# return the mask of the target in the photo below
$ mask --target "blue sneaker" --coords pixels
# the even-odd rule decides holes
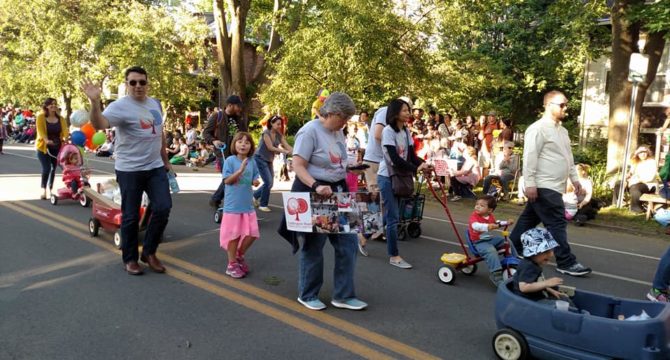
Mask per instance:
[[[322,310],[326,308],[326,305],[318,299],[308,300],[309,301],[302,300],[299,296],[296,300],[310,310],[318,310],[316,311]]]
[[[360,310],[365,309],[368,305],[368,304],[356,298],[350,298],[352,299],[342,300],[337,300],[333,299],[331,302],[332,305],[338,308],[348,309],[353,310]]]

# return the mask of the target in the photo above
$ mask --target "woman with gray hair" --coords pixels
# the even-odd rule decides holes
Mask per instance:
[[[346,149],[346,142],[342,129],[356,112],[355,105],[349,96],[340,92],[334,92],[326,100],[320,109],[318,118],[307,123],[297,132],[293,154],[293,165],[296,176],[291,192],[315,192],[319,195],[329,196],[335,192],[347,192],[346,175],[347,154]],[[321,310],[326,308],[325,304],[318,299],[319,292],[323,282],[323,248],[327,238],[334,248],[335,257],[333,298],[331,304],[336,307],[354,310],[362,310],[368,305],[356,298],[354,289],[354,274],[357,246],[357,235],[351,234],[299,233],[304,240],[300,253],[299,268],[299,291],[298,302],[312,310]],[[297,233],[286,230],[284,219],[280,228],[280,234],[293,244],[295,253],[299,246]]]

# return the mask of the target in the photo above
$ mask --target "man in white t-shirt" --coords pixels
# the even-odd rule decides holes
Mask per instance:
[[[121,233],[122,241],[122,257],[126,271],[133,276],[143,274],[143,269],[138,263],[138,258],[145,263],[154,271],[160,273],[165,272],[165,268],[155,255],[162,236],[167,224],[172,203],[169,191],[167,172],[171,170],[166,151],[166,142],[163,133],[163,112],[160,102],[156,99],[147,96],[149,82],[146,71],[140,67],[131,67],[124,72],[129,95],[111,103],[102,113],[101,108],[101,87],[88,80],[82,82],[81,88],[90,100],[91,108],[91,124],[98,130],[116,127],[115,150],[116,159],[115,164],[116,177],[121,191],[122,201],[121,207],[122,215]],[[142,256],[138,251],[138,236],[141,200],[144,192],[149,196],[151,207],[151,215],[144,238]]]

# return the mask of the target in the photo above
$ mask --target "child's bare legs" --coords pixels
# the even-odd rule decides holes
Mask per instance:
[[[243,271],[248,274],[249,269],[244,257],[245,253],[256,239],[256,237],[246,236],[242,242],[237,248],[237,251],[235,255],[235,258],[241,269]],[[229,255],[230,257],[230,252]]]

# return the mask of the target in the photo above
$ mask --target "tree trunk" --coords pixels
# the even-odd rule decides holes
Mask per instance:
[[[231,13],[231,26],[232,40],[230,58],[230,64],[232,85],[231,87],[232,93],[239,95],[245,102],[247,98],[246,89],[246,80],[244,62],[244,53],[246,20],[250,5],[250,0],[228,0],[229,10]]]
[[[608,132],[607,174],[615,174],[620,171],[624,154],[629,114],[630,100],[632,89],[631,83],[627,81],[628,73],[628,67],[631,54],[638,51],[638,41],[640,33],[640,25],[636,23],[631,23],[627,20],[626,15],[632,5],[642,3],[644,0],[616,0],[611,10],[612,36],[612,47],[610,81],[610,104]]]
[[[66,113],[66,118],[68,126],[72,125],[71,124],[70,121],[70,117],[73,111],[72,110],[72,96],[68,94],[65,90],[62,90],[63,100],[65,105]]]
[[[277,28],[278,24],[282,22],[283,14],[279,12],[283,8],[282,0],[274,0],[273,14],[272,21],[272,25],[269,44],[267,52],[270,53],[280,46],[280,37]]]
[[[227,25],[225,15],[225,10],[223,0],[213,0],[213,7],[215,20],[217,25],[216,38],[217,59],[219,67],[219,85],[220,99],[224,99],[233,92],[231,69],[231,40],[228,34]],[[222,108],[224,104],[220,103],[219,102],[218,106]]]

